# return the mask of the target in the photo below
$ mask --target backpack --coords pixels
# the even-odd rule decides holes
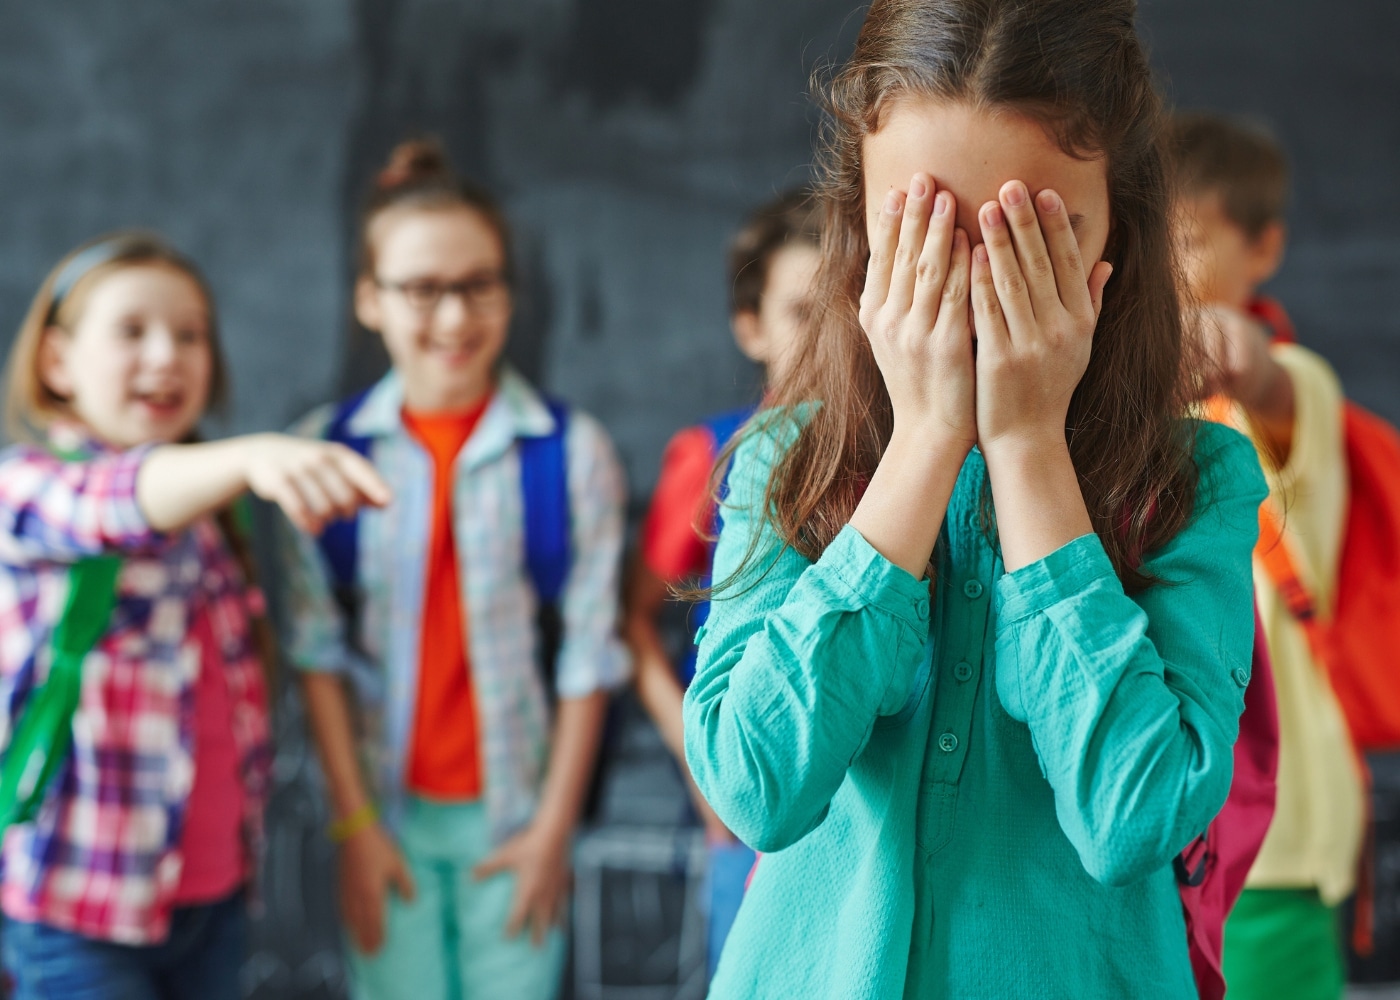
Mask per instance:
[[[1234,750],[1234,772],[1227,802],[1210,826],[1173,861],[1186,923],[1190,960],[1201,1000],[1222,1000],[1226,995],[1221,963],[1224,922],[1244,886],[1246,877],[1262,845],[1275,810],[1279,735],[1274,683],[1262,627],[1256,612],[1253,662]]]
[[[555,426],[548,435],[517,438],[523,503],[526,570],[538,600],[537,627],[541,644],[540,671],[546,694],[552,705],[556,696],[555,669],[563,631],[560,598],[572,564],[571,521],[565,442],[569,418],[567,406],[552,400],[545,400]],[[358,581],[359,515],[329,524],[317,541],[330,574],[336,600],[344,614],[352,645],[358,633],[360,601]],[[350,424],[372,388],[339,404],[323,434],[324,439],[345,445],[368,459],[372,439],[350,433]]]
[[[1324,620],[1300,578],[1281,532],[1286,514],[1267,501],[1261,511],[1261,535],[1256,554],[1307,637],[1316,661],[1325,669],[1359,751],[1400,749],[1400,671],[1395,668],[1394,651],[1400,648],[1400,432],[1380,418],[1349,402],[1344,405],[1343,424],[1350,495],[1332,615]],[[1282,307],[1272,300],[1257,299],[1249,311],[1271,329],[1276,343],[1295,343],[1294,329]]]
[[[72,720],[79,703],[83,661],[106,632],[116,602],[117,581],[122,562],[119,556],[101,555],[77,561],[68,570],[69,587],[64,608],[51,636],[51,663],[46,680],[31,693],[13,727],[0,769],[0,834],[12,825],[32,820],[40,808],[49,786],[72,742]]]

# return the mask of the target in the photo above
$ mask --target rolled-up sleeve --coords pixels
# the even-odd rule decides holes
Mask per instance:
[[[152,529],[137,500],[137,481],[140,469],[151,449],[143,447],[116,454],[107,454],[80,461],[64,461],[42,450],[26,446],[12,450],[0,463],[0,561],[16,566],[42,562],[71,562],[107,552],[128,553],[144,550],[158,543],[161,536]]]
[[[717,597],[701,635],[697,674],[686,695],[684,713],[687,760],[697,785],[728,826],[746,843],[763,851],[779,850],[798,841],[821,822],[850,765],[866,746],[878,717],[896,714],[906,703],[926,651],[929,617],[929,586],[883,558],[855,529],[846,526],[814,564],[783,544],[762,511],[767,481],[783,445],[771,429],[752,433],[735,455],[713,577],[722,584],[743,570]]]
[[[618,689],[630,679],[631,661],[620,635],[620,573],[625,530],[626,486],[621,466],[605,430],[590,416],[577,412],[571,417],[566,443],[574,557],[561,599],[563,635],[557,663],[557,692],[561,698],[583,698],[597,691]]]
[[[1007,713],[1028,725],[1042,768],[1054,791],[1058,820],[1091,877],[1111,885],[1128,884],[1162,867],[1208,825],[1227,799],[1233,771],[1233,748],[1250,672],[1254,633],[1251,560],[1265,484],[1254,449],[1242,435],[1216,425],[1199,427],[1197,461],[1200,472],[1196,510],[1185,529],[1146,561],[1145,569],[1161,582],[1132,598],[1126,595],[1097,536],[1087,535],[1000,580],[997,587],[996,690]]]

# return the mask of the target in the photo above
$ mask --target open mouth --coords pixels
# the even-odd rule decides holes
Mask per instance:
[[[179,390],[167,389],[141,392],[133,394],[134,401],[151,415],[158,417],[169,417],[177,415],[182,412],[186,398],[185,393]]]

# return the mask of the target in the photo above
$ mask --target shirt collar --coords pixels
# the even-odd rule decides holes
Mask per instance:
[[[513,367],[503,364],[499,370],[496,390],[478,426],[463,451],[462,459],[470,468],[482,464],[504,453],[518,437],[544,437],[554,431],[555,419],[541,396]],[[403,432],[404,389],[401,375],[392,369],[369,392],[349,423],[347,430],[352,437],[380,438]]]

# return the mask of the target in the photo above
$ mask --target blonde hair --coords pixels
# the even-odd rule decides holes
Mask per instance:
[[[209,314],[209,341],[212,358],[210,405],[220,408],[227,398],[227,365],[220,345],[212,293],[201,272],[190,260],[157,235],[139,231],[123,231],[94,239],[70,252],[48,274],[32,302],[9,353],[5,375],[4,428],[13,440],[31,440],[41,436],[50,424],[68,414],[67,401],[45,385],[39,370],[40,351],[46,331],[51,327],[72,331],[81,317],[88,297],[102,279],[124,268],[155,265],[173,268],[193,280],[207,303]]]

